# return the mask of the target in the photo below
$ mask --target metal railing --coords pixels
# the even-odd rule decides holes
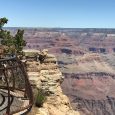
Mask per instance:
[[[14,57],[15,58],[10,58],[0,59],[0,97],[0,115],[10,115],[21,112],[24,113],[25,110],[26,112],[29,110],[30,110],[33,104],[33,95],[31,86],[29,82],[28,76],[25,69],[24,65],[18,58]]]

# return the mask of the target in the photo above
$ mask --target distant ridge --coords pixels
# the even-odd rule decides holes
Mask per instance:
[[[30,29],[43,30],[50,31],[63,32],[89,32],[102,33],[115,33],[115,28],[52,28],[48,27],[50,28],[44,27],[4,27],[4,29],[13,30],[17,29],[15,30],[20,29],[25,29],[29,30]]]

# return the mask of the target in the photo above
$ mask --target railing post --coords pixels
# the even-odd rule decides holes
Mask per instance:
[[[8,79],[7,80],[8,77],[6,73],[7,70],[5,66],[4,67],[4,72],[5,80],[7,85],[8,95],[8,104],[6,112],[7,115],[10,115],[10,91]]]

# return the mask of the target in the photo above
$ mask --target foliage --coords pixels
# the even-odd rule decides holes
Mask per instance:
[[[7,18],[3,17],[4,18],[0,18],[0,28],[1,30],[4,25],[5,24],[7,24],[8,20]]]
[[[2,39],[1,42],[1,44],[7,47],[7,49],[5,49],[5,53],[10,53],[11,55],[14,51],[13,50],[14,46],[13,48],[14,44],[14,40],[12,34],[11,36],[9,31],[0,30],[2,31],[0,33],[2,34],[0,34]]]
[[[25,39],[24,41],[23,38],[24,30],[21,30],[19,29],[16,34],[14,38],[14,43],[16,50],[17,53],[21,53],[23,49],[23,46],[27,46],[26,45]]]
[[[19,55],[24,53],[22,51],[24,46],[26,46],[26,43],[24,39],[23,40],[24,30],[20,30],[19,28],[15,36],[11,35],[10,31],[4,30],[2,28],[4,25],[5,24],[8,22],[8,19],[4,18],[0,18],[0,37],[2,40],[1,39],[1,44],[8,47],[6,51],[5,52],[5,53],[9,53],[9,54],[18,56]]]
[[[45,94],[41,88],[40,90],[39,88],[38,93],[36,97],[35,105],[38,107],[42,107],[44,102],[45,102],[46,98]]]

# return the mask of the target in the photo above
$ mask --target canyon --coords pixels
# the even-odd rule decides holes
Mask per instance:
[[[91,29],[59,28],[21,28],[25,30],[25,32],[24,37],[27,42],[27,46],[23,49],[34,49],[39,50],[48,49],[48,51],[52,54],[56,56],[58,62],[59,68],[65,78],[61,86],[63,91],[69,98],[72,105],[74,109],[80,112],[80,115],[114,115],[115,111],[115,91],[114,87],[115,83],[115,71],[114,73],[115,65],[115,29]],[[11,31],[14,35],[17,29],[18,28],[6,28],[6,29]]]

